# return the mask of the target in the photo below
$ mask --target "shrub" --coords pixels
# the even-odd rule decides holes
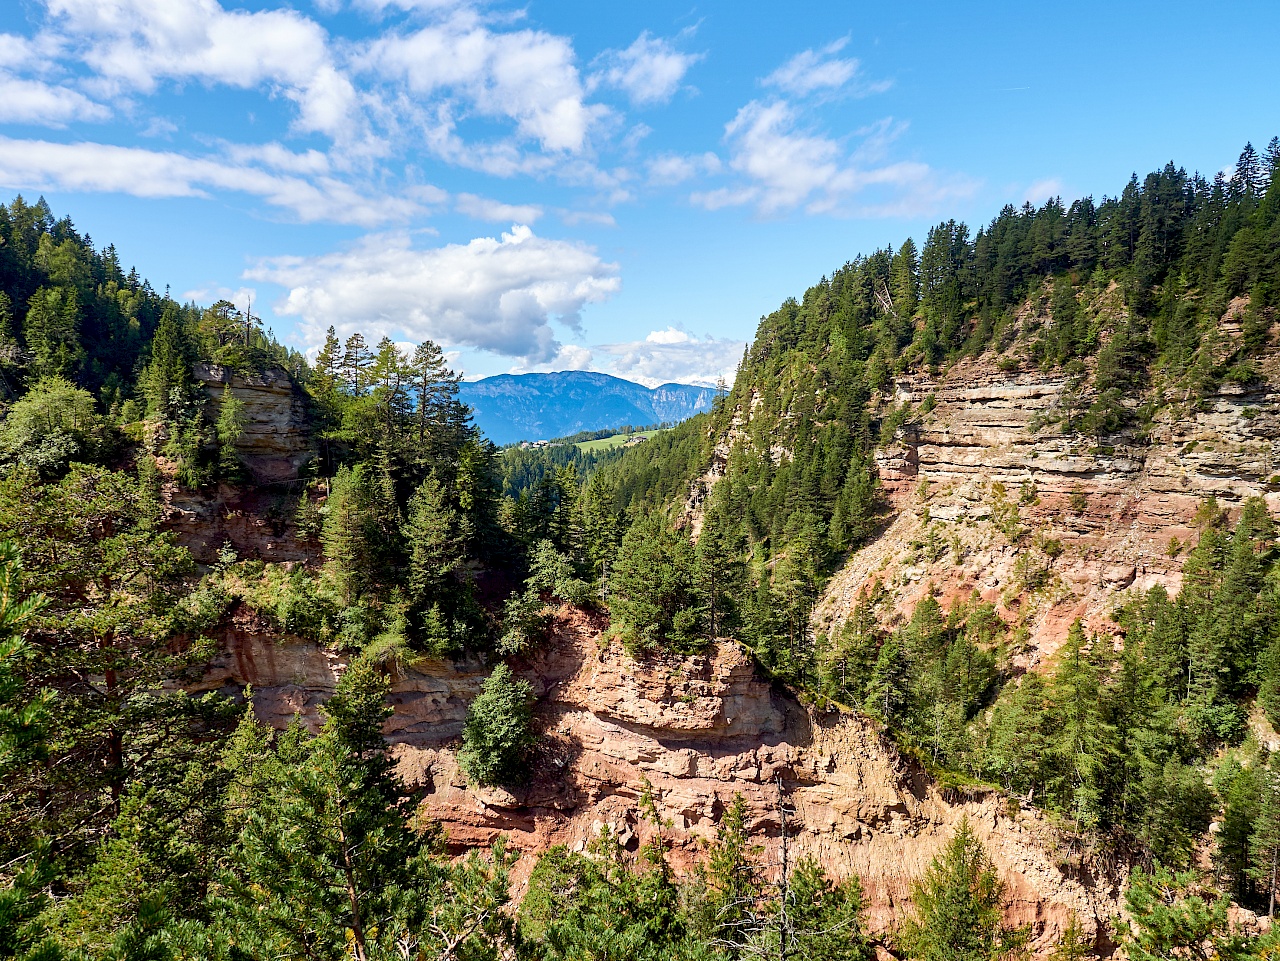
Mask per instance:
[[[536,741],[531,726],[533,697],[532,688],[528,681],[516,678],[508,665],[500,663],[484,683],[481,693],[473,700],[468,710],[459,762],[468,778],[483,786],[514,786],[528,781],[528,758]]]
[[[33,467],[45,477],[60,474],[72,460],[92,461],[102,452],[105,445],[103,420],[98,416],[93,396],[61,377],[48,377],[37,382],[25,396],[15,403],[4,422],[0,439],[9,456],[18,462]]]

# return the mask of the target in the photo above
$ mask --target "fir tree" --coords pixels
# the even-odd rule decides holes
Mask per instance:
[[[507,664],[499,663],[484,683],[482,691],[469,706],[463,734],[463,747],[459,754],[459,763],[470,778],[480,785],[518,785],[527,780],[530,774],[528,764],[530,753],[536,742],[531,726],[532,689],[529,682],[516,678]]]
[[[993,961],[1026,941],[1027,931],[1006,929],[1002,920],[1004,885],[999,879],[982,844],[966,820],[959,825],[953,838],[934,859],[924,875],[913,884],[910,913],[899,932],[899,939],[912,958],[921,961]]]

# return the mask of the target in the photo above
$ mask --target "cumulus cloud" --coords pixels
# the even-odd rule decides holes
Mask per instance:
[[[710,209],[752,202],[764,214],[797,207],[818,197],[820,201],[852,192],[855,178],[854,172],[841,164],[841,147],[831,138],[798,130],[794,110],[786,103],[752,101],[742,108],[725,129],[731,155],[730,167],[750,180],[750,185],[695,195],[695,201]]]
[[[607,372],[651,386],[674,382],[713,386],[721,376],[731,383],[746,345],[745,341],[707,336],[700,338],[673,327],[650,332],[642,341],[608,344],[593,348],[598,358],[602,354],[610,359],[602,366]]]
[[[904,128],[889,119],[858,131],[866,139],[851,154],[834,138],[800,127],[795,109],[787,101],[752,101],[742,108],[725,129],[730,151],[729,168],[740,176],[737,185],[693,193],[691,201],[710,210],[749,204],[765,217],[800,208],[809,213],[884,215],[927,212],[942,200],[970,194],[976,185],[966,179],[941,175],[926,164],[911,161],[883,162],[888,142]]]
[[[234,160],[87,142],[65,144],[39,140],[20,140],[0,137],[0,185],[9,188],[57,190],[72,192],[117,192],[145,198],[209,196],[209,190],[223,190],[255,196],[305,222],[327,221],[373,226],[392,220],[402,220],[421,209],[415,202],[393,196],[362,194],[345,181],[323,176],[309,179],[269,171]]]
[[[355,87],[333,60],[326,32],[314,21],[292,10],[227,11],[215,0],[45,0],[56,32],[94,72],[102,93],[113,95],[132,92],[153,93],[162,79],[192,80],[247,89],[269,84],[298,105],[297,128],[302,132],[321,133],[339,142],[350,143],[364,128]]]
[[[442,97],[429,114],[436,126],[451,134],[461,111],[468,108],[483,117],[513,120],[520,137],[537,142],[545,151],[575,153],[583,151],[593,124],[608,112],[602,105],[588,105],[569,39],[537,30],[495,32],[469,12],[464,11],[406,34],[389,34],[372,41],[356,60],[364,71],[403,83],[411,93],[421,98]]]
[[[591,77],[591,86],[606,85],[623,91],[635,105],[642,106],[666,103],[674,96],[691,66],[703,58],[703,54],[691,54],[678,51],[670,40],[651,36],[646,30],[627,49],[606,51],[592,63],[596,70]]]
[[[43,81],[10,77],[0,71],[0,122],[14,122],[56,127],[66,126],[69,122],[78,120],[99,121],[108,119],[110,112],[105,106],[68,87],[48,84]]]
[[[477,238],[468,243],[425,249],[414,248],[407,233],[371,236],[350,250],[313,257],[278,257],[265,260],[246,273],[246,278],[288,287],[288,294],[274,307],[277,314],[301,318],[303,331],[315,342],[331,324],[345,336],[358,330],[375,340],[384,335],[413,342],[431,338],[446,347],[473,347],[537,363],[555,358],[561,349],[550,324],[554,321],[576,330],[580,311],[588,304],[603,301],[621,289],[617,265],[603,262],[592,248],[578,243],[537,237],[528,226],[516,226],[499,238]]]
[[[808,49],[798,54],[763,79],[764,85],[774,87],[794,96],[802,97],[819,91],[832,92],[847,87],[860,72],[860,62],[854,58],[843,58],[835,56],[849,43],[846,36],[820,49]],[[850,92],[863,95],[885,91],[891,86],[887,80],[858,86]]]
[[[459,194],[455,205],[458,212],[478,220],[493,222],[532,224],[543,215],[543,207],[533,204],[513,205],[468,193]]]

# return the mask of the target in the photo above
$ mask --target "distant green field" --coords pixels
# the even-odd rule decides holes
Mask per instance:
[[[589,441],[580,442],[575,445],[583,452],[599,452],[623,445],[629,440],[638,437],[651,438],[662,431],[659,430],[650,430],[638,432],[617,434],[607,437]]]

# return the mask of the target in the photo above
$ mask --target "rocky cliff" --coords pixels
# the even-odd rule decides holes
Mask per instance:
[[[783,798],[795,812],[789,819],[792,850],[815,855],[836,875],[857,874],[865,885],[872,927],[884,930],[898,917],[910,886],[963,817],[968,819],[987,845],[1009,889],[1009,920],[1031,926],[1038,945],[1050,944],[1072,912],[1099,931],[1099,947],[1108,948],[1105,922],[1115,913],[1123,870],[1081,849],[1036,812],[988,791],[946,795],[866,719],[848,714],[816,712],[758,679],[746,654],[727,642],[698,657],[651,656],[636,661],[602,635],[603,621],[566,608],[558,611],[550,643],[518,668],[535,684],[543,742],[534,783],[516,793],[468,788],[454,755],[467,707],[484,678],[481,664],[423,660],[398,672],[390,695],[396,712],[385,728],[403,776],[422,794],[421,813],[442,823],[456,852],[486,845],[503,834],[522,852],[534,853],[560,843],[580,850],[607,824],[633,849],[655,829],[640,814],[640,797],[648,789],[656,802],[677,868],[697,862],[726,805],[740,792],[747,803],[750,827],[762,839],[766,863],[777,866],[780,840],[778,805]],[[281,727],[297,712],[315,726],[318,706],[332,691],[345,661],[308,642],[273,635],[268,625],[243,611],[228,625],[222,654],[211,666],[200,687],[234,689],[252,683],[258,716]],[[535,860],[526,856],[516,870],[521,883]]]
[[[939,378],[917,377],[899,382],[897,400],[921,405],[932,395],[935,407],[900,431],[896,443],[880,452],[878,466],[891,506],[886,529],[867,547],[854,555],[829,585],[816,614],[821,628],[843,620],[860,592],[879,579],[891,592],[897,617],[907,618],[925,592],[932,591],[944,607],[975,592],[996,604],[1005,621],[1026,629],[1025,665],[1034,667],[1051,657],[1078,616],[1094,631],[1114,631],[1111,615],[1125,592],[1163,584],[1173,594],[1180,588],[1183,553],[1198,537],[1197,513],[1210,497],[1223,509],[1234,511],[1249,497],[1263,497],[1274,514],[1280,507],[1280,353],[1263,358],[1252,383],[1224,383],[1202,399],[1168,403],[1155,417],[1144,437],[1099,438],[1063,431],[1062,419],[1070,385],[1064,376],[1033,371],[1005,373],[990,359],[966,360]]]
[[[467,788],[454,756],[466,710],[484,675],[483,664],[420,661],[397,673],[387,734],[403,774],[422,794],[422,814],[442,822],[456,851],[488,844],[499,833],[530,854],[560,842],[579,849],[606,823],[634,847],[653,829],[639,814],[641,793],[651,789],[679,867],[694,863],[734,793],[742,793],[772,864],[777,860],[780,796],[795,809],[794,843],[836,873],[855,873],[864,881],[873,925],[884,930],[898,917],[910,886],[963,817],[971,820],[1010,889],[1009,921],[1031,924],[1038,947],[1048,946],[1074,911],[1106,951],[1127,867],[1058,829],[1036,810],[987,789],[943,790],[863,716],[818,712],[758,679],[744,653],[727,643],[698,658],[630,657],[604,635],[602,620],[565,609],[558,613],[552,641],[518,669],[536,685],[544,747],[535,782],[518,793]],[[915,404],[916,415],[877,459],[889,504],[881,532],[834,576],[814,614],[818,631],[841,623],[863,591],[879,580],[890,591],[889,620],[904,620],[927,592],[945,607],[974,593],[993,603],[1021,641],[1016,662],[1031,671],[1047,667],[1077,616],[1096,632],[1115,630],[1111,615],[1126,592],[1159,584],[1178,589],[1184,549],[1198,536],[1197,514],[1210,496],[1228,511],[1257,495],[1279,510],[1280,354],[1270,354],[1247,383],[1224,383],[1201,399],[1170,397],[1148,426],[1121,437],[1096,438],[1062,430],[1074,387],[1063,374],[1025,369],[990,356],[964,361],[942,375],[900,379],[894,400]],[[260,717],[281,726],[297,712],[316,724],[318,706],[332,691],[346,660],[311,643],[276,635],[267,624],[243,610],[226,628],[225,649],[202,682],[206,688],[253,686]],[[183,515],[175,497],[178,528],[215,551],[224,536],[263,560],[314,558],[316,549],[282,528],[277,536],[259,506],[227,511],[230,500]],[[722,472],[731,436],[696,486],[687,511],[696,532],[701,498]],[[749,402],[734,424],[739,432],[752,415]],[[1222,336],[1237,336],[1228,314]],[[526,857],[517,872],[522,879],[534,861]]]
[[[210,418],[214,420],[225,391],[242,403],[244,429],[235,444],[237,455],[253,483],[236,486],[222,484],[211,490],[189,490],[175,483],[166,484],[163,493],[167,525],[201,563],[211,563],[226,544],[240,556],[276,562],[317,560],[320,548],[316,540],[299,535],[292,521],[298,497],[305,495],[299,473],[316,454],[303,395],[284,370],[275,369],[259,374],[245,374],[211,364],[197,364],[193,371],[206,392]]]

